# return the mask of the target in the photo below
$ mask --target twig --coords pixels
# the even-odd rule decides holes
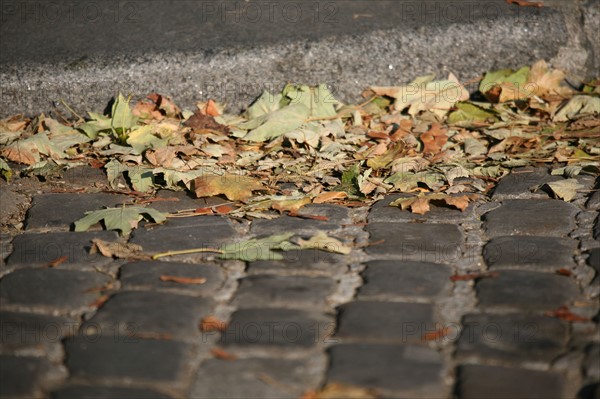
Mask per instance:
[[[225,252],[223,251],[218,249],[210,248],[194,248],[196,249],[191,249],[175,251],[169,251],[161,253],[156,254],[151,257],[154,260],[162,257],[179,255],[195,253],[202,253],[209,252],[222,254]]]

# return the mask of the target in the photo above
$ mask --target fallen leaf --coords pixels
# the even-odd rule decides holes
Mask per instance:
[[[303,249],[316,249],[325,251],[329,252],[338,253],[346,255],[352,251],[352,248],[343,244],[342,242],[335,238],[328,236],[324,231],[319,231],[307,240],[302,239],[298,239],[298,245]]]
[[[573,272],[565,268],[561,268],[557,270],[556,269],[556,274],[563,276],[568,277],[572,276]]]
[[[311,113],[310,109],[303,104],[292,104],[283,108],[261,116],[255,119],[237,126],[242,129],[252,129],[243,138],[248,141],[255,142],[263,142],[280,136],[290,132],[298,128],[307,121]]]
[[[469,100],[469,92],[458,80],[453,74],[449,74],[448,80],[434,81],[435,75],[421,76],[408,85],[396,87],[371,87],[370,89],[377,95],[381,95],[391,97],[395,99],[394,108],[399,111],[409,108],[408,113],[414,117],[422,111],[431,111],[440,118],[444,118],[448,111],[453,107],[456,102]]]
[[[540,8],[544,6],[542,2],[536,2],[525,0],[507,0],[505,1],[509,4],[514,4],[519,6],[528,7],[533,7]]]
[[[440,152],[448,140],[447,130],[442,128],[440,124],[434,123],[431,127],[429,131],[421,134],[420,139],[424,145],[423,152],[426,154],[436,154]]]
[[[225,175],[205,175],[198,177],[194,180],[194,191],[197,197],[206,197],[223,194],[231,201],[244,201],[251,197],[253,191],[265,189],[259,180],[251,177],[229,174]]]
[[[280,212],[288,212],[295,213],[304,206],[312,202],[308,196],[297,199],[281,200],[273,200],[272,203],[271,208]]]
[[[99,239],[92,239],[92,245],[89,252],[91,254],[99,253],[106,257],[136,260],[144,260],[149,259],[149,256],[142,253],[142,247],[132,243],[128,243],[110,242]]]
[[[196,133],[216,132],[225,135],[229,134],[229,128],[226,126],[219,123],[215,120],[213,116],[202,113],[200,110],[196,110],[194,114],[188,119],[184,123],[184,125],[190,127]]]
[[[187,284],[196,285],[203,284],[208,280],[205,278],[194,278],[178,276],[170,275],[161,275],[160,277],[160,281],[168,282],[172,282],[182,284]]]
[[[338,199],[342,199],[347,198],[347,193],[343,191],[333,191],[329,192],[325,192],[320,194],[313,199],[313,203],[319,204],[329,202]]]
[[[231,361],[233,360],[237,360],[237,356],[234,355],[220,348],[216,347],[210,350],[210,352],[213,356],[214,357],[221,360],[227,360]]]
[[[52,268],[56,267],[68,260],[68,256],[64,255],[63,255],[49,262],[45,265],[45,267]]]
[[[570,322],[588,322],[592,320],[587,317],[580,316],[573,313],[570,310],[567,306],[562,306],[557,309],[558,310],[544,312],[546,316],[553,317]]]
[[[577,195],[577,190],[581,190],[585,188],[584,184],[580,184],[577,179],[572,178],[551,182],[545,183],[554,193],[557,197],[562,199],[567,202],[573,200]]]
[[[556,69],[550,70],[547,64],[544,60],[538,61],[532,66],[528,76],[527,92],[529,97],[533,96],[537,96],[544,99],[550,99],[554,96],[563,97],[570,95],[573,91],[565,86],[561,85],[564,81],[566,75],[563,71]]]
[[[586,95],[577,95],[572,98],[557,112],[553,118],[554,121],[559,122],[564,122],[575,119],[582,116],[589,115],[596,116],[600,115],[600,98],[596,96]]]
[[[228,327],[228,323],[217,318],[217,317],[210,315],[212,316],[207,316],[202,319],[200,323],[200,330],[203,332],[225,332]]]
[[[479,86],[479,91],[485,95],[490,102],[501,102],[514,101],[528,97],[526,85],[530,69],[529,67],[524,67],[516,71],[509,69],[487,72],[484,77]]]
[[[86,216],[80,219],[75,222],[75,232],[86,231],[92,226],[103,220],[106,230],[120,230],[122,235],[126,235],[130,233],[132,229],[136,228],[139,222],[143,219],[156,223],[163,223],[166,219],[166,214],[152,208],[138,207],[122,207],[118,208],[109,208],[96,211],[86,212]]]
[[[448,334],[452,332],[452,329],[449,327],[444,327],[434,331],[425,333],[422,337],[422,341],[430,342],[431,341],[438,341],[445,338]]]
[[[376,399],[380,398],[380,394],[375,389],[343,384],[335,382],[329,383],[324,387],[318,391],[309,391],[304,393],[299,399],[372,399]]]

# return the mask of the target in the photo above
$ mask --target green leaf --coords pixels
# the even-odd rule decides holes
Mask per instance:
[[[460,102],[455,105],[456,111],[451,112],[448,118],[448,124],[454,124],[466,127],[470,126],[474,123],[494,123],[499,121],[495,113],[479,106],[471,102]]]
[[[218,258],[228,260],[254,261],[263,260],[283,260],[283,256],[274,250],[286,250],[297,249],[298,247],[288,241],[295,233],[281,233],[283,234],[273,235],[264,238],[256,239],[251,239],[244,241],[223,246],[219,250],[220,254]]]
[[[509,69],[504,69],[496,71],[487,72],[479,85],[479,91],[484,94],[489,93],[491,89],[498,86],[503,90],[499,98],[499,102],[514,100],[526,97],[525,91],[526,87],[525,86],[528,80],[530,69],[529,67],[523,67],[516,71]]]
[[[108,181],[111,188],[116,189],[118,185],[118,179],[122,176],[123,172],[127,171],[128,168],[117,160],[114,159],[104,165],[105,171],[106,169]]]
[[[136,166],[127,168],[127,175],[130,182],[134,190],[141,192],[146,192],[150,190],[154,185],[154,175],[152,169],[140,166]]]
[[[339,103],[325,84],[322,84],[316,87],[310,87],[306,85],[294,85],[288,84],[283,90],[283,95],[290,99],[290,105],[297,104],[302,104],[310,110],[310,118],[329,118],[337,115],[335,107]]]
[[[566,179],[558,181],[546,183],[549,186],[556,196],[562,199],[567,202],[573,200],[576,196],[578,191],[586,187],[577,181],[577,179]]]
[[[157,137],[154,133],[153,126],[147,125],[145,126],[139,126],[132,129],[129,133],[126,140],[129,145],[131,145],[138,154],[142,154],[146,149],[154,148],[158,148],[167,146],[167,140]]]
[[[75,232],[87,231],[90,227],[103,220],[107,230],[116,230],[120,231],[122,235],[128,235],[132,229],[137,227],[138,223],[143,219],[151,222],[162,223],[166,220],[166,214],[152,208],[136,207],[123,207],[119,208],[111,208],[90,212],[86,212],[86,216],[80,219],[75,222]]]
[[[10,180],[13,174],[12,170],[8,164],[4,159],[0,158],[0,174],[4,177],[7,182],[10,182]]]
[[[271,113],[280,109],[281,105],[280,103],[283,97],[281,94],[272,94],[265,90],[258,99],[257,99],[247,108],[246,115],[249,121]]]
[[[335,191],[345,191],[348,195],[353,196],[358,196],[361,194],[359,185],[360,169],[360,162],[357,162],[343,172],[341,180],[341,184],[335,188]]]
[[[248,141],[259,142],[263,142],[275,138],[299,128],[308,118],[310,114],[310,110],[303,104],[293,104],[258,118],[260,125],[252,130],[242,138]],[[244,128],[241,124],[238,127]]]
[[[111,127],[115,129],[119,129],[121,133],[127,130],[132,128],[137,124],[138,118],[134,116],[129,106],[129,98],[125,98],[120,92],[118,96],[113,105],[111,115]]]
[[[88,112],[91,120],[77,126],[77,129],[82,130],[86,135],[92,139],[96,139],[99,133],[103,131],[107,131],[111,130],[112,123],[110,118],[103,115],[92,112]]]

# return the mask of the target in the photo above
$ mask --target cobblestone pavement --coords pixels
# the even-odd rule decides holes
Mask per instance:
[[[292,231],[302,234],[321,229],[355,247],[348,256],[319,251],[286,252],[284,261],[209,261],[205,254],[170,257],[163,261],[129,262],[88,254],[91,238],[118,240],[116,233],[99,230],[83,233],[68,231],[83,212],[124,202],[127,196],[104,193],[44,193],[33,195],[21,232],[3,233],[0,289],[1,319],[0,395],[4,397],[101,398],[296,398],[331,383],[370,388],[383,398],[600,398],[600,318],[598,298],[600,291],[600,191],[592,191],[597,183],[589,176],[577,177],[587,188],[572,204],[550,198],[545,191],[531,192],[529,187],[554,178],[544,169],[521,169],[502,180],[489,201],[472,204],[465,212],[436,206],[424,217],[386,206],[395,195],[376,203],[371,209],[312,204],[302,209],[305,214],[327,216],[328,221],[287,217],[274,220],[234,221],[215,216],[169,220],[165,225],[139,227],[129,239],[148,252],[225,244],[248,237]],[[219,199],[191,199],[181,193],[161,192],[159,196],[180,199],[151,203],[154,208],[164,211],[195,208]],[[200,321],[210,315],[229,323],[220,331],[201,331]],[[205,284],[183,284],[159,279],[164,275],[206,279]],[[84,177],[73,185],[92,187],[92,178]],[[67,260],[54,268],[47,264],[66,254]],[[28,206],[25,195],[18,200]]]

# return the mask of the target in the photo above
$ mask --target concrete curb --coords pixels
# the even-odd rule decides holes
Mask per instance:
[[[78,112],[103,109],[110,98],[119,92],[143,95],[153,91],[173,96],[180,106],[191,108],[196,101],[212,98],[227,102],[234,112],[247,105],[265,88],[276,90],[287,82],[328,83],[342,100],[353,101],[368,85],[394,85],[411,81],[414,77],[432,72],[441,76],[453,71],[464,83],[490,69],[530,64],[539,59],[545,59],[569,72],[575,83],[600,73],[600,46],[597,37],[600,30],[600,0],[572,2],[566,0],[546,1],[546,7],[540,8],[510,6],[502,0],[441,2],[428,0],[423,2],[397,0],[395,12],[371,5],[371,14],[382,21],[369,21],[357,26],[356,32],[346,24],[365,15],[359,12],[364,2],[328,1],[344,11],[335,26],[331,27],[321,36],[315,30],[324,23],[319,20],[305,26],[310,33],[271,38],[279,32],[260,34],[272,24],[243,26],[219,42],[218,32],[195,45],[173,45],[173,49],[142,47],[144,36],[132,35],[128,46],[115,44],[115,51],[108,55],[104,47],[91,45],[87,54],[85,47],[75,45],[71,56],[51,56],[52,42],[45,58],[28,50],[19,51],[14,42],[18,37],[6,35],[7,26],[3,28],[2,48],[9,54],[0,64],[1,96],[0,117],[18,113],[31,114],[65,108],[57,101],[62,99]],[[427,3],[429,8],[419,8],[407,15],[406,6]],[[172,42],[179,43],[184,38],[176,30]],[[142,49],[136,53],[130,47],[139,43]],[[252,34],[262,40],[254,43]],[[205,30],[218,24],[199,27]]]

